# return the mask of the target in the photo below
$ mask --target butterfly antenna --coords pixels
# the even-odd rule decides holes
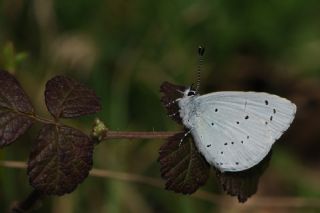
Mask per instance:
[[[200,87],[201,73],[201,69],[203,61],[203,57],[205,50],[205,48],[201,46],[199,46],[198,49],[198,63],[197,76],[196,89],[197,93]]]

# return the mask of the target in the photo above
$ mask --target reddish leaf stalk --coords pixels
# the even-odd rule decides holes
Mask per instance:
[[[102,140],[115,139],[165,139],[178,133],[180,132],[170,131],[155,131],[149,132],[129,131],[108,131],[102,138]]]
[[[178,133],[180,132],[172,131],[148,131],[150,132],[142,131],[110,131],[102,121],[98,118],[96,118],[93,126],[91,136],[99,143],[104,140],[115,139],[166,139]]]

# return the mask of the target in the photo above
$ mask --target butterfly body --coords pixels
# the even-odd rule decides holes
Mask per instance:
[[[268,154],[273,144],[290,125],[293,120],[296,110],[296,106],[288,100],[275,95],[266,93],[248,92],[239,92],[233,91],[209,93],[201,96],[191,89],[187,89],[183,92],[183,96],[178,100],[179,112],[183,125],[190,130],[199,151],[205,158],[207,162],[223,172],[228,171],[234,172],[246,170],[256,165]]]

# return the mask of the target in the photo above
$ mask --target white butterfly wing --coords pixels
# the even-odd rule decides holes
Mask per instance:
[[[197,115],[193,117],[191,132],[201,153],[203,154],[207,161],[222,171],[241,171],[252,167],[259,163],[267,154],[270,150],[272,145],[290,125],[293,120],[296,110],[296,106],[288,100],[275,95],[265,93],[247,92],[218,92],[200,96],[195,99],[197,107],[196,112]]]

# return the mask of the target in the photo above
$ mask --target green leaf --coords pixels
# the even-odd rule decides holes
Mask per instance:
[[[169,138],[167,142],[161,147],[159,153],[160,155],[158,160],[160,163],[160,169],[162,177],[166,180],[166,189],[185,194],[190,194],[196,191],[200,186],[204,185],[208,178],[210,168],[208,164],[204,159],[199,153],[190,137],[185,137],[183,132],[175,135]],[[179,142],[184,138],[182,143]]]
[[[87,177],[92,166],[93,143],[87,135],[76,129],[66,126],[62,126],[47,124],[41,129],[38,137],[32,148],[28,164],[28,172],[30,183],[35,189],[44,194],[51,195],[61,195],[72,192],[77,186],[80,183]]]
[[[216,174],[218,182],[226,193],[232,196],[237,196],[239,201],[240,202],[244,202],[251,196],[257,192],[259,180],[262,175],[268,166],[271,156],[271,150],[268,155],[257,165],[247,170],[239,172],[226,172],[222,173],[216,169]]]
[[[69,118],[78,117],[84,115],[95,113],[101,110],[100,100],[96,95],[94,91],[86,87],[86,86],[75,80],[67,77],[61,76],[56,76],[47,82],[45,92],[45,97],[46,105],[50,113],[56,118],[64,117],[65,118]]]
[[[0,70],[0,147],[13,143],[20,135],[24,134],[27,129],[32,125],[33,121],[34,120],[30,117],[34,114],[34,110],[29,99],[21,87],[19,83],[12,75],[5,71]]]

